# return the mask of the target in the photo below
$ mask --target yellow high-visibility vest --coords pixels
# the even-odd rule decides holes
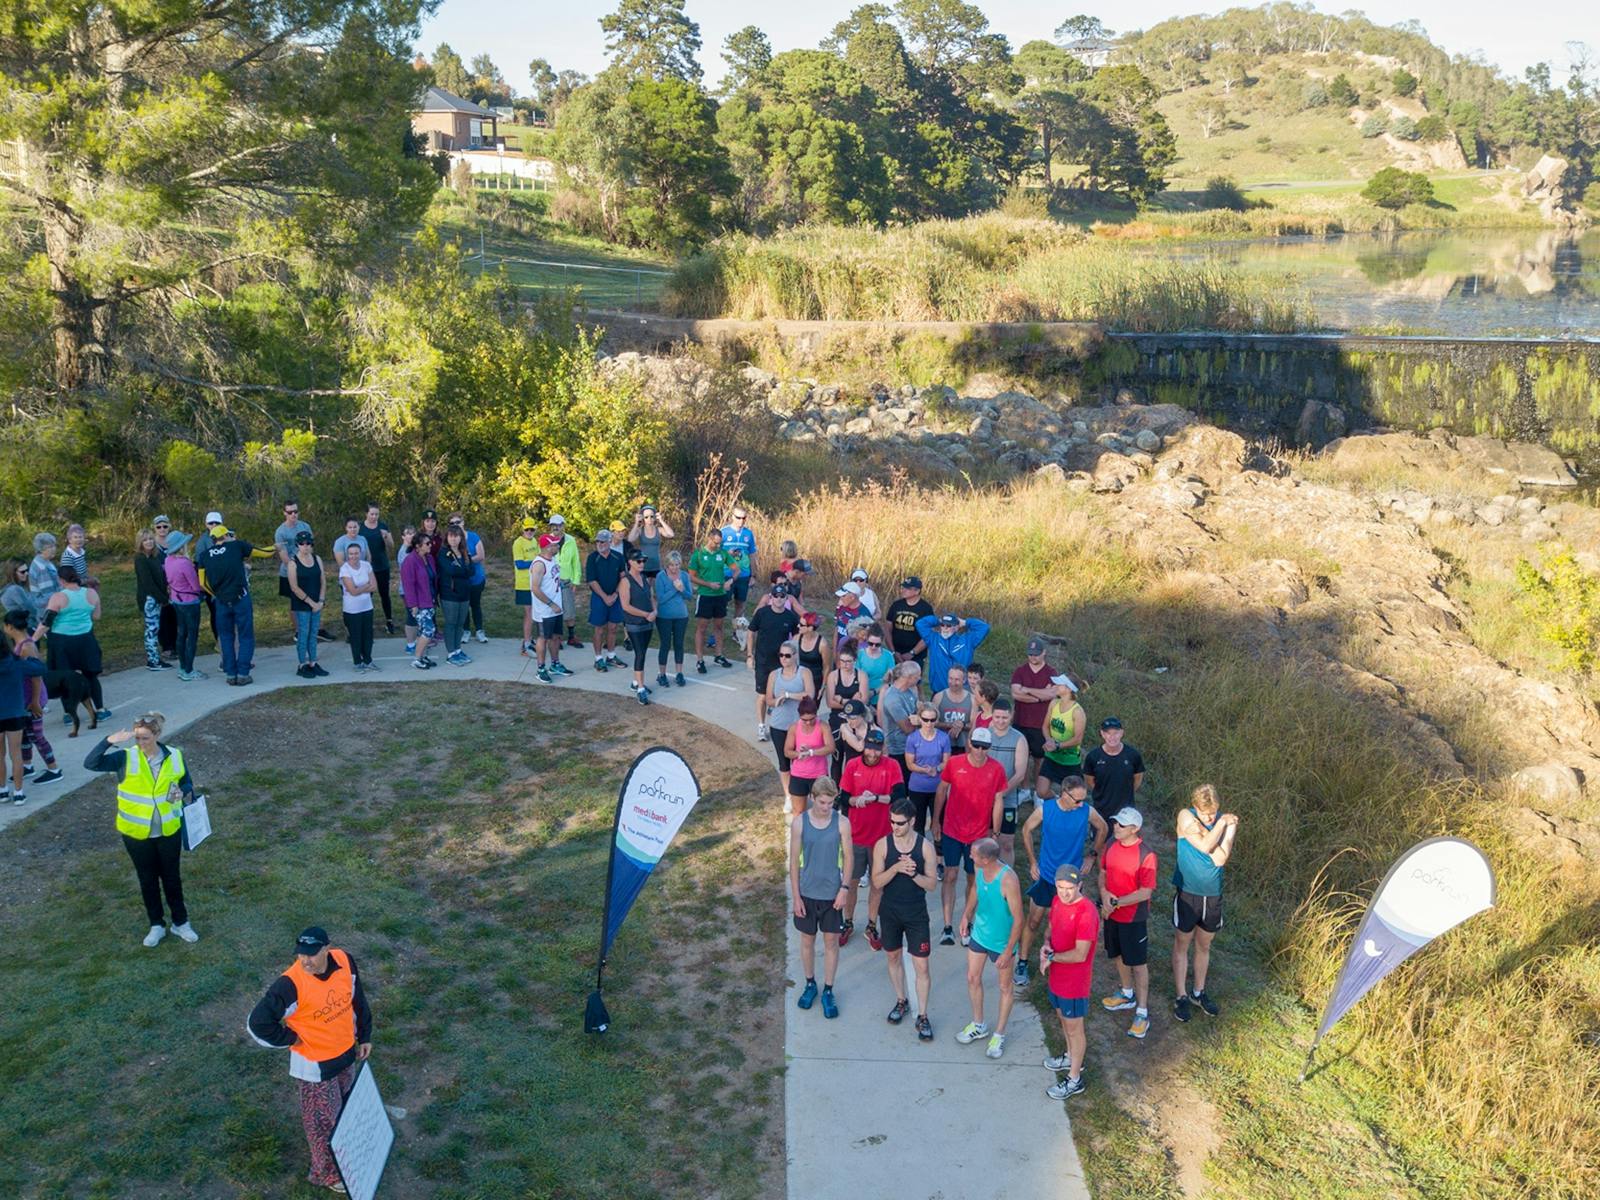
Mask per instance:
[[[136,744],[126,749],[124,774],[118,786],[116,826],[119,832],[135,839],[145,839],[151,836],[152,814],[159,814],[160,837],[177,833],[181,823],[182,798],[168,799],[175,785],[186,773],[181,750],[168,748],[159,772],[153,778],[148,761]]]

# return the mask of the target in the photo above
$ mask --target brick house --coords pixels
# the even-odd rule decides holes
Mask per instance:
[[[494,112],[465,100],[437,86],[429,86],[423,95],[419,107],[412,114],[412,130],[421,139],[425,139],[430,151],[458,151],[492,147],[499,144],[498,119]]]

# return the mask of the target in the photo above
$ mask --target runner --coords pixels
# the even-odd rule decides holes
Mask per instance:
[[[1047,944],[1040,951],[1040,971],[1047,976],[1051,1004],[1057,1011],[1068,1052],[1044,1061],[1045,1068],[1068,1076],[1046,1089],[1051,1099],[1062,1100],[1081,1093],[1085,1087],[1082,1076],[1087,1044],[1084,1022],[1092,983],[1092,959],[1100,922],[1094,903],[1080,893],[1080,871],[1065,863],[1056,870]]]
[[[820,928],[824,941],[824,971],[821,1005],[825,1019],[837,1018],[838,1010],[833,991],[839,953],[843,909],[848,893],[844,878],[844,864],[854,862],[850,820],[834,808],[837,788],[830,779],[822,779],[812,788],[806,810],[794,817],[791,826],[789,870],[795,928],[800,932],[800,956],[806,982],[796,1004],[801,1010],[810,1009],[818,994],[815,973],[815,939]],[[825,733],[825,728],[815,721],[815,702],[811,700],[813,723]]]
[[[742,556],[738,574],[731,583],[729,594],[735,606],[735,622],[736,634],[741,632],[740,623],[745,617],[747,604],[757,553],[756,537],[748,524],[748,514],[744,505],[740,504],[733,508],[729,522],[720,528],[723,548],[731,551],[738,550]]]
[[[931,833],[939,843],[944,871],[942,894],[944,925],[940,941],[944,945],[954,945],[953,914],[957,866],[965,870],[969,895],[973,885],[974,864],[970,846],[983,837],[992,837],[1000,824],[1007,778],[1001,766],[989,758],[990,730],[973,731],[967,753],[950,759],[943,770],[936,796]]]
[[[745,647],[748,665],[752,671],[756,690],[756,711],[758,723],[758,737],[767,738],[767,679],[779,665],[778,656],[780,648],[798,632],[800,625],[799,611],[789,594],[787,583],[778,582],[762,597],[747,624],[751,636],[747,637]]]
[[[605,672],[613,665],[622,665],[616,650],[617,633],[625,620],[619,594],[622,577],[626,568],[624,553],[613,547],[614,534],[603,528],[595,534],[595,547],[587,557],[585,576],[589,593],[588,618],[593,630],[596,671]]]
[[[538,555],[537,523],[533,517],[525,516],[522,521],[522,534],[514,539],[512,550],[514,582],[514,601],[523,611],[523,629],[521,653],[527,655],[533,650],[533,603],[529,574],[533,561]]]
[[[1022,828],[1022,839],[1030,866],[1029,919],[1023,934],[1022,951],[1017,968],[1017,983],[1024,986],[1028,981],[1029,960],[1034,938],[1042,919],[1051,908],[1055,895],[1051,881],[1063,863],[1084,871],[1086,854],[1100,856],[1108,836],[1108,826],[1096,810],[1087,803],[1087,785],[1080,775],[1064,778],[1060,792],[1056,797],[1038,802]],[[1039,848],[1035,850],[1035,835],[1039,836]]]
[[[549,535],[559,538],[556,560],[559,571],[562,615],[566,634],[565,644],[570,647],[581,649],[583,644],[577,635],[577,623],[575,587],[580,577],[579,547],[576,538],[567,532],[564,517],[554,513],[549,519]]]
[[[638,704],[649,705],[652,691],[644,682],[645,663],[657,615],[655,587],[645,576],[646,554],[636,548],[628,553],[628,569],[619,586],[619,597],[627,639],[633,656],[633,687]]]
[[[949,668],[946,687],[934,695],[932,702],[938,713],[938,727],[947,733],[951,741],[953,752],[959,753],[965,751],[967,734],[974,727],[975,709],[974,695],[967,685],[967,673],[964,667],[954,665]]]
[[[1144,778],[1144,764],[1139,750],[1123,741],[1123,724],[1119,717],[1109,716],[1100,723],[1102,745],[1090,750],[1083,758],[1083,774],[1093,790],[1093,806],[1109,824],[1114,813],[1125,807],[1132,807]]]
[[[1130,806],[1116,812],[1112,821],[1112,842],[1106,846],[1100,861],[1100,910],[1105,922],[1105,953],[1116,965],[1120,983],[1118,992],[1101,1000],[1107,1012],[1136,1010],[1128,1035],[1142,1040],[1149,1030],[1148,999],[1148,904],[1156,889],[1158,857],[1141,842],[1142,814]]]
[[[899,799],[890,804],[890,835],[878,841],[873,848],[871,886],[878,893],[882,946],[886,953],[886,966],[897,1002],[886,1017],[890,1024],[899,1024],[909,1012],[902,959],[902,947],[911,954],[916,977],[917,1005],[916,1033],[921,1041],[932,1041],[933,1034],[928,1015],[930,980],[928,960],[931,950],[927,895],[936,885],[933,844],[913,827],[915,807],[908,799]]]
[[[562,535],[551,533],[539,537],[539,552],[529,569],[529,580],[533,614],[537,619],[537,630],[534,645],[538,680],[548,683],[556,678],[573,674],[559,660],[564,622],[562,604],[563,591],[557,555],[562,543]]]
[[[877,722],[886,733],[886,750],[889,755],[898,760],[904,758],[907,735],[920,726],[916,716],[920,702],[917,690],[922,668],[913,660],[896,664],[892,683],[882,690],[877,705]],[[926,829],[926,815],[913,805],[918,833]]]
[[[822,634],[820,627],[821,617],[815,612],[803,611],[800,616],[800,629],[795,639],[798,651],[798,662],[811,672],[819,691],[832,668],[832,647],[828,638]]]
[[[917,630],[917,621],[934,614],[933,606],[922,598],[922,580],[915,575],[905,577],[900,584],[900,597],[890,604],[887,615],[890,628],[893,653],[896,663],[915,661],[920,666],[925,666],[927,654],[926,642]]]
[[[869,586],[869,576],[864,568],[858,567],[852,572],[851,582],[860,586],[860,608],[875,622],[883,618],[884,612],[877,593]]]
[[[825,676],[823,687],[823,699],[831,729],[837,734],[845,719],[844,707],[851,700],[858,701],[864,711],[867,694],[866,680],[857,669],[857,650],[855,642],[847,641],[836,652],[834,669]]]
[[[358,532],[367,543],[368,556],[378,588],[377,594],[381,601],[387,633],[392,636],[395,631],[392,615],[392,605],[390,591],[391,569],[391,557],[394,552],[394,541],[388,526],[380,518],[381,509],[378,505],[369,503],[366,508],[366,514]]]
[[[898,657],[887,648],[882,633],[875,627],[867,627],[863,637],[857,640],[857,667],[867,679],[867,694],[863,700],[870,706],[875,706],[883,693],[885,682],[898,664]]]
[[[1006,773],[1007,785],[1003,800],[1002,817],[998,837],[1003,861],[1015,864],[1014,845],[1021,785],[1029,774],[1031,758],[1023,735],[1012,726],[1013,712],[1010,702],[995,695],[987,725],[981,723],[984,719],[979,716],[977,728],[987,728],[991,736],[990,754]],[[991,692],[997,691],[992,681],[984,680],[984,687]]]
[[[1197,1005],[1209,1016],[1218,1016],[1220,1009],[1206,992],[1211,944],[1223,922],[1222,895],[1224,868],[1231,855],[1238,825],[1237,815],[1221,813],[1217,789],[1205,783],[1194,790],[1190,806],[1178,814],[1176,832],[1176,853],[1173,883],[1176,890],[1173,913],[1174,932],[1172,958],[1175,987],[1174,1017],[1185,1023],[1191,1015],[1191,1004]],[[1190,942],[1194,947],[1193,988],[1186,987]]]
[[[1024,801],[1034,799],[1034,781],[1044,760],[1043,727],[1051,700],[1056,696],[1050,680],[1056,673],[1046,659],[1047,646],[1042,639],[1035,637],[1027,642],[1025,662],[1013,671],[1010,678],[1010,697],[1015,707],[1013,724],[1027,741],[1030,758],[1030,775],[1021,797]]]
[[[917,710],[917,728],[906,736],[902,758],[907,775],[909,796],[919,811],[919,827],[925,827],[932,811],[944,769],[952,757],[949,736],[937,728],[937,710],[929,703],[924,702]],[[946,926],[950,925],[950,913],[946,911]]]
[[[712,530],[707,536],[706,545],[692,554],[688,566],[689,576],[696,589],[696,618],[695,645],[697,661],[696,672],[702,675],[706,673],[704,654],[707,645],[715,646],[723,633],[723,623],[727,614],[729,595],[729,581],[734,573],[730,556],[722,547],[720,530]],[[732,662],[719,652],[712,659],[718,665],[731,668]]]
[[[802,808],[804,799],[825,779],[832,784],[827,771],[835,745],[825,721],[819,719],[818,704],[814,696],[808,695],[799,700],[797,707],[798,719],[789,729],[785,737],[784,756],[790,763],[787,791],[795,800],[795,808]]]
[[[978,648],[990,632],[990,625],[978,618],[962,618],[953,613],[945,613],[937,618],[926,616],[916,620],[916,633],[927,645],[929,688],[936,693],[947,687],[949,669],[955,665],[966,666],[970,664]]]
[[[848,893],[840,945],[846,945],[854,927],[854,918],[861,879],[867,875],[869,884],[868,915],[865,936],[873,951],[882,948],[877,923],[880,902],[879,889],[871,883],[869,872],[871,849],[890,832],[889,816],[891,804],[906,797],[905,777],[899,763],[884,754],[885,738],[881,730],[873,729],[865,732],[861,753],[845,762],[839,786],[839,800],[850,818],[854,842],[854,858],[847,881]],[[849,725],[854,725],[859,717],[853,713]],[[855,702],[860,709],[860,718],[866,711]]]
[[[1076,700],[1076,687],[1064,672],[1051,676],[1052,698],[1046,708],[1042,743],[1044,760],[1038,772],[1036,796],[1041,802],[1051,797],[1066,776],[1083,774],[1081,744],[1086,727],[1086,714]]]
[[[767,677],[767,711],[768,736],[775,752],[786,814],[790,812],[790,759],[786,752],[789,729],[799,720],[799,705],[803,699],[815,699],[815,683],[805,669],[797,665],[797,649],[793,641],[785,641],[778,651],[778,665]],[[804,806],[795,806],[792,811],[801,811]]]
[[[652,584],[662,568],[662,554],[664,542],[675,537],[673,529],[659,514],[654,505],[645,503],[636,511],[632,525],[627,535],[627,541],[644,554],[643,577]]]
[[[985,1056],[998,1060],[1003,1054],[1006,1028],[1014,1002],[1013,966],[1022,927],[1021,890],[1015,872],[999,859],[999,844],[993,837],[985,837],[973,844],[972,853],[976,867],[961,923],[962,941],[968,946],[967,983],[974,1019],[955,1036],[958,1043],[969,1044],[989,1034]],[[983,971],[985,959],[996,964],[1000,991],[998,1015],[992,1034],[984,1019]]]

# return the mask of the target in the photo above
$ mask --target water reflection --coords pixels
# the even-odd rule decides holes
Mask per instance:
[[[1527,230],[1345,236],[1332,240],[1301,238],[1177,247],[1180,256],[1221,261],[1245,270],[1291,271],[1303,279],[1320,323],[1329,329],[1399,331],[1485,336],[1504,334],[1600,339],[1600,231]]]

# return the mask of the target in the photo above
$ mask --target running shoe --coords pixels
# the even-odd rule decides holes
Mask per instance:
[[[887,1015],[887,1021],[892,1024],[899,1024],[910,1011],[910,1007],[908,1001],[904,999],[899,999]]]
[[[408,654],[414,654],[416,645],[415,641],[405,643],[405,652]]]
[[[541,682],[550,683],[554,680],[548,669],[544,667],[540,667],[536,672],[536,676]]]
[[[317,677],[327,677],[330,673],[318,663],[310,663],[312,674]]]
[[[488,639],[484,630],[480,628],[476,632],[476,641],[481,644],[487,644],[489,639]]]
[[[597,672],[607,672],[609,668],[607,660],[603,657],[596,657],[594,667]]]
[[[696,666],[696,673],[703,675],[707,673],[706,665],[703,659],[698,659]]]
[[[647,706],[651,704],[650,695],[647,689],[640,687],[635,690],[636,699],[641,706]]]
[[[668,676],[664,673],[659,673],[656,680],[657,684],[663,688],[670,687],[670,681]]]
[[[607,651],[607,658],[610,664],[614,666],[621,666],[621,660],[618,654],[614,651]]]
[[[763,740],[767,739],[769,734],[768,727],[765,723],[758,723],[758,737]]]
[[[63,778],[63,772],[59,769],[47,769],[41,773],[34,779],[34,783],[38,785],[50,783],[58,781]]]
[[[716,664],[725,668],[730,668],[734,665],[731,661],[719,653],[713,660]]]
[[[1003,1049],[1005,1041],[1005,1034],[995,1033],[990,1036],[985,1053],[988,1058],[997,1060],[1003,1056]]]
[[[431,669],[431,663],[425,659],[413,659],[412,662],[414,669],[425,670]]]
[[[14,806],[23,806],[26,802],[26,797],[24,792],[16,792],[11,795],[11,801]]]
[[[967,1045],[986,1036],[990,1032],[986,1024],[979,1022],[970,1022],[954,1036],[959,1044]]]
[[[1059,1073],[1064,1073],[1070,1071],[1071,1065],[1070,1055],[1063,1053],[1062,1055],[1046,1058],[1043,1064],[1046,1069]]]
[[[238,686],[246,686],[253,683],[253,676],[248,673],[244,673],[237,676],[234,681]]]
[[[1108,1012],[1129,1010],[1137,1008],[1137,1002],[1132,994],[1119,991],[1112,995],[1103,998],[1101,1002],[1104,1010]]]
[[[575,675],[573,671],[557,660],[556,662],[552,663],[549,669],[553,675],[566,676],[570,676]]]
[[[181,924],[175,924],[171,926],[171,932],[187,943],[194,943],[199,940],[197,932],[193,930],[191,924],[187,921]]]
[[[150,926],[148,933],[142,940],[142,944],[148,948],[153,948],[167,935],[166,925],[156,924]]]
[[[706,640],[706,646],[710,649],[715,649],[717,645],[717,638],[713,635],[709,635]]]
[[[836,1003],[832,986],[825,986],[821,994],[821,1007],[825,1019],[836,1019],[839,1011]]]
[[[1191,991],[1189,998],[1203,1011],[1209,1016],[1216,1016],[1220,1014],[1220,1007],[1203,991]]]
[[[847,944],[854,930],[853,921],[845,920],[839,938],[839,944],[842,949]]]
[[[396,631],[394,623],[391,619],[385,621],[387,635],[392,636],[394,635]]]
[[[1082,1093],[1087,1088],[1081,1074],[1077,1079],[1062,1079],[1047,1089],[1047,1095],[1051,1098],[1057,1100],[1064,1100]]]
[[[1191,1004],[1188,996],[1181,995],[1175,998],[1173,1014],[1176,1020],[1180,1022],[1186,1022],[1190,1020],[1191,1014]]]
[[[1024,987],[1028,985],[1030,967],[1027,961],[1019,957],[1013,975],[1014,985],[1018,987]]]
[[[97,720],[106,720],[112,717],[112,712],[108,709],[102,708],[95,711]],[[248,679],[248,677],[242,677],[240,678]]]
[[[919,1015],[916,1020],[915,1026],[919,1040],[925,1041],[932,1041],[934,1035],[928,1018],[924,1015]]]
[[[963,947],[969,947],[970,943],[970,935],[963,933],[960,938],[960,942]]]
[[[940,938],[940,945],[952,946],[956,944],[953,926],[946,925],[943,929]]]
[[[447,656],[446,660],[451,666],[462,667],[468,664],[471,660],[462,652],[458,650]]]
[[[942,883],[945,873],[945,867],[942,861],[941,861],[936,864],[936,880],[941,883]]]
[[[681,688],[686,687],[686,680],[682,672],[680,670],[675,676],[674,681],[676,685]]]
[[[32,777],[35,772],[35,766],[30,763],[24,766],[23,772],[25,777]]]
[[[881,937],[875,922],[869,921],[864,930],[864,935],[870,948],[874,951],[880,951],[882,947]]]
[[[297,667],[296,675],[301,678],[314,678],[307,664],[302,664]]]
[[[364,673],[368,670],[364,663],[357,663],[353,665],[356,672]]]
[[[813,980],[808,980],[797,1000],[797,1007],[803,1010],[809,1010],[817,998],[818,990],[817,983]]]
[[[1128,1031],[1128,1036],[1133,1038],[1142,1040],[1148,1033],[1150,1026],[1150,1021],[1147,1013],[1137,1013]]]

